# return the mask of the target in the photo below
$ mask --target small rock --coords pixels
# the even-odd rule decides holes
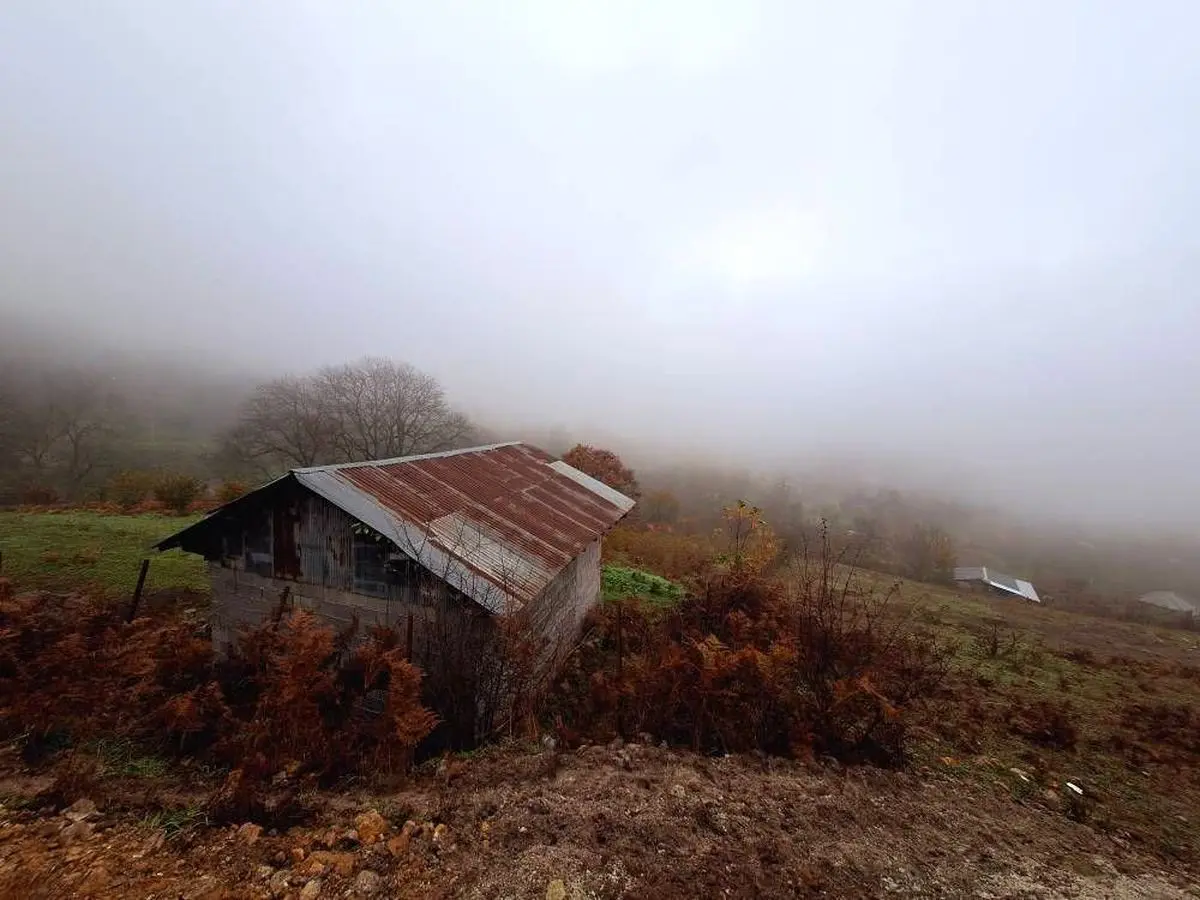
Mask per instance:
[[[269,881],[275,871],[273,867],[266,865],[259,865],[256,869],[256,874],[259,880],[265,881]]]
[[[242,825],[237,831],[237,836],[246,846],[253,846],[259,839],[263,830],[261,826],[253,823],[248,822]]]
[[[686,799],[687,795],[686,789],[681,784],[672,784],[668,792],[674,797],[681,800]]]
[[[406,831],[390,839],[386,843],[387,851],[394,857],[400,857],[407,851],[411,842],[411,833]]]
[[[94,802],[87,798],[81,798],[72,804],[63,811],[63,815],[72,822],[77,822],[98,816],[99,812]]]
[[[85,842],[92,837],[93,831],[91,824],[84,820],[79,820],[69,825],[60,832],[59,837],[60,844],[65,847],[78,842]]]
[[[272,858],[272,862],[277,866],[282,866],[286,864],[288,860],[288,856],[284,851],[280,850],[275,853]]]
[[[450,842],[450,835],[448,826],[444,823],[439,823],[433,830],[432,840],[434,844],[440,848],[444,848],[448,846]]]
[[[357,817],[355,824],[359,839],[363,844],[368,845],[374,844],[379,841],[388,830],[388,822],[380,813],[373,809]]]
[[[322,885],[320,880],[315,878],[308,881],[301,890],[299,896],[300,900],[315,900],[320,896]]]
[[[289,886],[289,874],[285,871],[280,870],[274,873],[269,883],[269,889],[272,896],[277,898],[283,896],[287,893]]]
[[[383,886],[383,879],[376,873],[368,869],[360,871],[354,882],[354,889],[357,893],[365,896],[369,896],[375,894],[381,890]]]
[[[322,874],[330,868],[342,877],[348,877],[353,871],[356,859],[355,854],[347,852],[314,851],[296,868],[303,874],[314,876]]]
[[[107,869],[100,864],[91,870],[77,888],[78,892],[83,895],[88,895],[96,893],[104,889],[109,883],[111,877]]]
[[[300,846],[296,846],[291,849],[290,854],[291,858],[294,863],[298,863],[304,860],[306,855],[305,847]]]
[[[554,879],[548,883],[545,895],[546,900],[566,900],[567,894],[565,884],[562,879]]]
[[[342,841],[352,844],[357,844],[361,842],[359,832],[353,828],[345,832],[342,837]]]

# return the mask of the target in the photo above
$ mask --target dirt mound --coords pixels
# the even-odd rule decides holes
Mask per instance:
[[[1023,898],[1028,897],[1183,898],[1194,877],[1042,805],[1020,803],[1004,792],[930,772],[836,771],[746,757],[711,758],[641,745],[614,745],[571,752],[492,750],[476,758],[427,766],[406,790],[386,795],[314,792],[303,797],[310,816],[300,825],[272,830],[246,824],[217,827],[205,824],[183,783],[142,788],[154,812],[132,805],[133,784],[107,781],[96,796],[66,808],[38,809],[45,783],[22,775],[14,753],[8,753],[9,773],[0,783],[0,896],[143,898],[315,898],[352,896],[510,898],[878,897],[889,896]]]

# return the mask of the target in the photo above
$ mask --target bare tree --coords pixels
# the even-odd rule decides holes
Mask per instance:
[[[243,406],[237,424],[227,436],[227,444],[231,455],[256,464],[267,472],[281,466],[303,467],[331,461],[334,451],[337,423],[319,383],[311,377],[299,378],[288,376],[260,384]]]
[[[5,433],[3,440],[11,457],[15,458],[19,479],[37,486],[55,486],[68,496],[76,496],[108,460],[114,438],[124,420],[121,400],[96,373],[64,369],[48,373],[38,381],[21,386],[19,394],[12,392],[6,401],[0,399],[0,427]]]
[[[282,467],[371,460],[452,449],[468,444],[474,432],[470,422],[450,407],[437,380],[409,365],[378,358],[366,358],[356,363],[326,368],[312,376],[280,378],[260,385],[243,407],[237,426],[227,435],[225,452],[230,458],[251,461],[266,472]]]
[[[337,425],[334,441],[338,456],[348,462],[389,458],[453,449],[469,441],[472,430],[470,422],[450,407],[438,380],[408,364],[369,356],[353,364],[325,368],[318,376],[321,391]]]
[[[939,527],[917,524],[899,543],[900,561],[906,575],[915,580],[931,582],[952,582],[954,567],[956,563],[956,551],[952,538]]]

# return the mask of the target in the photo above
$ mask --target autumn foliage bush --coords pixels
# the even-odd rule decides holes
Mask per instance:
[[[156,472],[141,470],[127,470],[119,473],[110,480],[105,491],[106,497],[124,511],[129,511],[153,495],[160,476]]]
[[[659,740],[705,752],[759,751],[788,756],[829,758],[894,766],[903,762],[910,709],[936,692],[949,666],[949,652],[929,635],[913,628],[891,609],[895,593],[862,591],[853,572],[844,568],[826,541],[819,558],[799,568],[787,582],[763,574],[765,559],[746,552],[754,542],[726,554],[701,587],[667,611],[630,600],[606,605],[592,614],[588,636],[546,708],[563,738],[600,740],[646,733]]]
[[[1047,748],[1061,750],[1073,750],[1078,742],[1078,731],[1070,703],[1040,699],[1030,702],[1018,700],[1011,704],[1006,717],[1011,731],[1033,744]]]
[[[172,512],[183,514],[187,512],[191,504],[204,494],[204,485],[200,480],[188,475],[177,473],[163,473],[154,484],[153,491],[154,498]]]
[[[604,538],[603,551],[605,560],[652,571],[673,580],[692,578],[707,567],[716,551],[715,545],[704,536],[624,526],[617,526]]]
[[[215,495],[216,501],[220,504],[225,504],[238,499],[248,493],[250,489],[248,484],[244,482],[236,480],[226,480],[217,489]]]
[[[51,598],[44,595],[21,595],[0,602],[0,730],[5,738],[24,735],[27,756],[97,738],[121,738],[157,747],[160,751],[196,755],[243,772],[243,780],[250,783],[286,769],[330,777],[349,772],[402,772],[437,720],[420,702],[420,672],[403,659],[395,632],[374,631],[359,642],[353,630],[337,635],[301,611],[277,624],[268,623],[244,636],[239,654],[217,664],[209,643],[183,623],[142,618],[126,624],[120,610],[81,597]]]

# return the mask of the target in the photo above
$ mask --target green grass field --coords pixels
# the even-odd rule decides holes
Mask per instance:
[[[617,600],[629,597],[640,597],[657,606],[668,606],[679,601],[684,593],[682,586],[660,576],[634,568],[609,564],[604,566],[602,572],[602,596],[605,601]]]
[[[202,559],[175,550],[160,554],[150,549],[153,543],[194,521],[197,517],[177,517],[151,514],[137,515],[107,515],[83,511],[57,513],[0,512],[1,575],[11,579],[17,587],[62,590],[89,589],[115,599],[133,594],[141,559],[152,559],[145,588],[149,591],[190,589],[208,593],[209,587]]]

